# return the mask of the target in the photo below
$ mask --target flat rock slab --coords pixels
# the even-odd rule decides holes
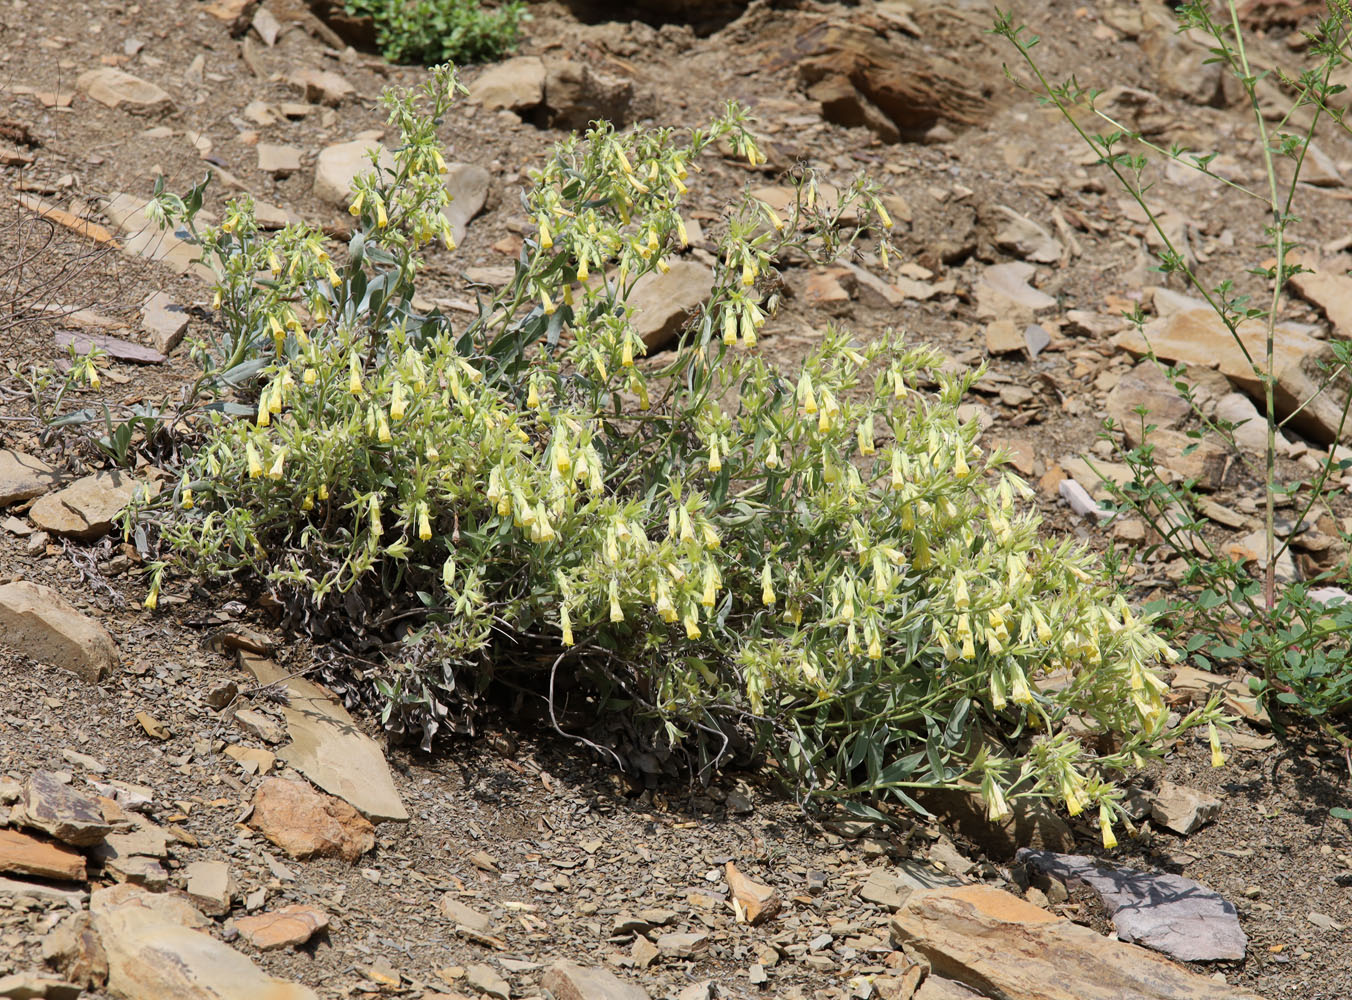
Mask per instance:
[[[167,230],[163,230],[146,217],[144,210],[148,203],[145,199],[123,193],[114,193],[104,207],[104,212],[123,234],[125,252],[165,264],[178,274],[191,273],[207,283],[215,282],[215,275],[209,267],[200,262],[198,249]]]
[[[650,272],[636,281],[629,302],[633,310],[633,321],[635,329],[650,350],[660,349],[674,339],[712,292],[714,273],[703,264],[690,260],[679,260],[672,263],[668,273]]]
[[[317,1000],[317,995],[307,987],[268,975],[245,956],[198,928],[205,926],[205,918],[184,901],[122,885],[93,893],[90,908],[92,922],[107,955],[109,973],[108,992],[128,1000],[162,1000],[168,996],[179,1000]]]
[[[226,862],[217,860],[194,861],[186,867],[187,884],[186,891],[189,899],[205,913],[212,916],[223,916],[230,911],[232,899],[237,891],[237,885],[229,866]]]
[[[394,158],[388,149],[375,140],[354,140],[329,146],[319,153],[316,161],[313,188],[314,194],[321,200],[336,207],[347,209],[353,197],[351,186],[356,177],[374,170],[368,150],[378,150],[378,162],[383,169],[394,169]]]
[[[1153,821],[1181,835],[1188,835],[1218,817],[1223,806],[1219,799],[1204,792],[1171,782],[1162,780],[1157,788],[1150,796],[1150,814]]]
[[[82,987],[74,983],[28,973],[19,973],[0,977],[0,996],[9,1000],[76,1000],[83,992]]]
[[[1121,940],[1142,945],[1183,961],[1239,960],[1244,957],[1248,940],[1240,926],[1234,906],[1213,891],[1195,881],[1177,875],[1152,873],[1103,865],[1090,857],[1024,849],[1019,852],[1018,860],[1038,870],[1065,880],[1079,880],[1099,894]]]
[[[24,811],[23,824],[30,828],[40,830],[67,844],[79,847],[93,846],[101,841],[113,830],[113,826],[106,821],[101,807],[95,799],[80,793],[61,782],[53,772],[35,770],[25,783],[22,802]]]
[[[18,581],[0,586],[0,623],[4,644],[28,657],[68,670],[90,683],[96,683],[118,664],[118,650],[110,634],[97,622],[77,610],[58,593],[46,586],[25,581]]]
[[[272,912],[237,918],[235,922],[240,935],[261,952],[303,945],[315,934],[328,928],[329,916],[322,911],[300,904],[293,904]]]
[[[453,239],[457,246],[463,243],[469,223],[484,207],[492,177],[485,168],[477,165],[457,162],[449,164],[443,182],[452,201],[441,210],[451,227]]]
[[[983,995],[1016,1000],[1261,1000],[1257,995],[1196,974],[1151,950],[1107,938],[994,887],[976,885],[915,891],[890,922],[893,946],[909,946],[928,958],[935,974],[976,988]]]
[[[86,877],[86,865],[83,855],[68,848],[14,830],[0,829],[0,872],[70,881],[84,881]]]
[[[860,897],[892,911],[900,909],[912,892],[920,889],[963,885],[963,880],[931,866],[911,861],[903,861],[894,866],[873,869],[860,890]]]
[[[81,910],[89,895],[86,890],[71,888],[67,885],[57,885],[44,881],[32,881],[0,877],[0,894],[55,904],[64,904],[76,910]]]
[[[142,309],[142,326],[150,336],[158,351],[167,355],[181,342],[189,322],[189,316],[185,308],[171,299],[169,295],[161,291],[157,291],[148,298]]]
[[[650,1000],[648,992],[641,987],[624,982],[607,970],[596,968],[587,968],[572,962],[560,961],[547,971],[541,982],[541,986],[552,993],[556,1000]]]
[[[290,677],[275,662],[241,650],[240,662],[262,685],[281,684],[287,688],[288,702],[282,711],[292,743],[278,752],[281,758],[324,790],[345,800],[372,821],[408,821],[409,815],[394,785],[389,767],[379,746],[359,730],[348,712],[324,690],[304,678]]]
[[[1214,312],[1208,309],[1191,309],[1173,313],[1148,323],[1140,332],[1132,328],[1113,337],[1113,344],[1139,358],[1153,351],[1161,361],[1177,362],[1201,368],[1215,368],[1256,400],[1263,400],[1264,387],[1247,356],[1262,358],[1265,352],[1266,326],[1257,320],[1244,321],[1237,327],[1243,349]],[[1325,385],[1323,366],[1332,362],[1332,347],[1298,326],[1280,325],[1275,332],[1273,368],[1275,373],[1274,402],[1278,417],[1290,417],[1293,428],[1324,444],[1333,441],[1342,422],[1343,409],[1352,385],[1346,374]]]
[[[169,94],[157,85],[121,70],[110,67],[102,67],[81,74],[76,81],[77,89],[107,107],[114,108],[126,102],[134,112],[145,113],[172,108],[173,103]]]
[[[544,99],[546,72],[543,62],[535,56],[520,56],[486,67],[469,86],[469,101],[481,104],[488,110],[502,110],[523,111],[540,105]]]
[[[57,482],[56,470],[39,459],[21,452],[0,448],[0,508],[41,496]]]
[[[135,478],[118,471],[105,471],[82,477],[58,492],[43,496],[30,508],[29,516],[40,529],[86,541],[96,540],[112,530],[114,520],[133,498],[137,485]]]
[[[157,350],[131,341],[104,335],[64,330],[54,333],[54,344],[64,352],[72,346],[78,354],[87,354],[96,348],[106,352],[111,357],[117,360],[139,364],[162,364],[167,360],[166,355]]]
[[[340,857],[352,864],[375,845],[374,827],[346,802],[317,792],[304,782],[273,778],[263,780],[255,793],[252,816],[249,822],[266,837],[292,857],[302,859],[313,857]]]

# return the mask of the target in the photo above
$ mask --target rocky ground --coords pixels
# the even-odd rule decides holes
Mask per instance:
[[[193,367],[184,342],[210,333],[209,290],[182,248],[145,229],[138,212],[159,176],[179,191],[211,172],[207,211],[246,191],[276,225],[301,216],[343,235],[343,193],[354,151],[388,136],[376,95],[421,75],[352,48],[299,0],[53,4],[14,0],[0,8],[5,106],[0,123],[0,347],[11,376],[0,380],[0,639],[0,996],[280,996],[709,997],[1343,997],[1352,993],[1352,839],[1327,809],[1347,802],[1348,764],[1328,744],[1295,728],[1279,741],[1233,679],[1182,667],[1172,681],[1179,705],[1227,684],[1238,722],[1225,769],[1211,770],[1205,745],[1184,743],[1139,782],[1140,837],[1105,855],[1091,826],[1035,812],[993,829],[962,798],[936,803],[937,820],[897,828],[810,820],[759,773],[725,773],[708,788],[634,782],[504,713],[473,738],[446,741],[431,755],[378,740],[378,727],[303,677],[312,653],[276,632],[254,595],[176,585],[149,614],[139,560],[111,528],[135,481],[155,482],[155,469],[115,474],[69,434],[43,443],[23,373],[93,341],[109,349],[102,387],[79,402],[133,405],[179,391]],[[1141,305],[1157,352],[1194,364],[1206,409],[1235,422],[1254,415],[1246,366],[1180,283],[1149,270],[1153,233],[1062,123],[1005,80],[1000,66],[1017,55],[987,33],[993,13],[983,0],[891,0],[853,5],[685,4],[689,24],[649,4],[645,21],[615,21],[612,5],[534,4],[518,61],[465,71],[472,98],[444,128],[464,235],[459,251],[432,258],[425,294],[446,311],[472,310],[472,283],[500,280],[529,225],[518,207],[524,172],[589,115],[697,126],[733,97],[754,110],[771,159],[758,173],[712,155],[703,164],[693,221],[711,224],[744,185],[773,201],[786,169],[803,160],[837,186],[864,170],[883,182],[907,257],[888,272],[868,256],[823,270],[785,269],[785,305],[763,333],[763,347],[790,368],[830,321],[868,338],[893,325],[939,345],[959,364],[991,363],[970,410],[1038,490],[1048,529],[1119,548],[1150,540],[1146,525],[1075,512],[1098,483],[1080,456],[1106,457],[1099,421],[1149,406],[1164,462],[1207,483],[1217,544],[1242,555],[1256,553],[1260,488],[1236,455],[1187,447],[1188,409],[1148,363],[1120,312]],[[1263,180],[1242,109],[1192,40],[1174,35],[1162,4],[1023,3],[1048,75],[1111,89],[1104,106],[1160,143],[1221,150],[1213,171],[1244,184]],[[1282,315],[1282,379],[1297,394],[1329,338],[1352,336],[1348,230],[1352,145],[1332,133],[1320,142],[1299,192],[1310,275]],[[1261,210],[1207,179],[1157,163],[1153,195],[1208,281],[1238,276],[1260,259]],[[1287,578],[1341,564],[1351,511],[1334,506],[1295,536]],[[1260,67],[1299,58],[1294,5],[1252,4]],[[1314,408],[1282,445],[1285,472],[1308,469],[1331,443],[1330,413]],[[1127,562],[1127,582],[1140,600],[1175,592],[1183,563],[1155,556]],[[655,298],[646,325],[666,326],[684,288]],[[707,263],[708,244],[695,238],[687,274]]]

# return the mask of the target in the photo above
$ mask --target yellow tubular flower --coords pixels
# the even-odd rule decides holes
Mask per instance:
[[[736,314],[730,306],[724,308],[723,319],[723,341],[726,345],[731,346],[735,344],[737,340],[737,333],[738,327]]]
[[[280,381],[275,381],[270,388],[268,395],[268,408],[271,414],[280,414],[283,408],[284,398],[284,388],[290,378],[290,374],[288,370]],[[293,387],[295,381],[291,380],[291,384]]]
[[[194,503],[189,479],[186,472],[182,475],[180,495],[180,500],[181,508],[185,510],[193,509]]]
[[[964,576],[960,573],[956,573],[954,578],[953,589],[953,599],[954,607],[958,609],[965,609],[970,607],[970,599]]]
[[[260,478],[263,473],[263,469],[260,456],[258,450],[251,441],[246,444],[246,458],[248,466],[249,478],[253,479]]]
[[[677,507],[677,513],[679,525],[679,535],[680,541],[685,542],[695,540],[695,534],[692,520],[687,509],[683,505]]]
[[[1107,803],[1100,803],[1099,810],[1099,824],[1101,831],[1103,847],[1109,851],[1118,845],[1112,826],[1112,811]]]
[[[754,284],[757,271],[753,258],[748,257],[744,260],[742,268],[741,280],[743,285],[748,287]]]
[[[147,595],[143,606],[148,610],[153,610],[157,609],[159,590],[158,585],[154,585]]]
[[[387,227],[388,223],[388,218],[384,201],[382,199],[376,198],[377,220],[377,226],[382,229]]]
[[[570,646],[574,645],[574,637],[570,615],[566,604],[560,604],[560,625],[562,636],[561,641],[564,646]]]
[[[616,623],[624,621],[624,614],[619,600],[618,591],[618,579],[612,578],[609,583],[608,590],[610,605],[609,617],[611,622]]]
[[[1211,764],[1213,768],[1218,768],[1224,766],[1225,762],[1225,757],[1222,751],[1218,731],[1213,723],[1208,723],[1208,735],[1211,752]]]
[[[893,228],[893,221],[880,199],[876,198],[873,201],[873,206],[885,229],[889,229]]]
[[[265,391],[260,396],[258,403],[258,409],[256,419],[256,424],[260,427],[266,427],[270,425],[269,393]]]
[[[317,491],[317,496],[320,501],[327,501],[329,498],[329,491],[326,483],[321,483]]]
[[[689,246],[689,241],[687,229],[683,220],[678,214],[675,219],[679,240],[683,248]],[[678,186],[684,194],[684,185],[680,185],[678,180]]]
[[[777,469],[780,465],[780,457],[778,451],[777,444],[772,441],[765,461],[766,467],[772,470]]]
[[[286,447],[280,447],[277,451],[272,464],[267,473],[268,478],[274,481],[278,481],[282,478],[284,470],[284,464],[287,452]]]
[[[360,367],[358,359],[355,353],[350,357],[349,364],[349,391],[352,396],[360,398],[363,393],[363,387]]]
[[[313,386],[317,380],[317,371],[312,367],[307,367],[304,371],[302,378],[303,383],[308,386]]]
[[[549,229],[547,219],[543,216],[538,219],[539,231],[539,244],[542,249],[547,250],[551,249],[555,245]]]
[[[442,574],[443,587],[449,591],[452,587],[455,581],[456,569],[455,561],[453,556],[448,556],[443,565]]]
[[[869,637],[869,644],[867,654],[870,660],[879,660],[882,656],[882,649],[878,630],[874,627],[870,626],[866,631]]]
[[[692,641],[700,638],[702,633],[698,626],[698,618],[694,606],[689,605],[683,620],[686,631],[687,639]]]
[[[709,449],[708,468],[711,473],[716,474],[721,470],[722,464],[716,435],[711,437]]]
[[[307,493],[302,502],[301,509],[305,511],[309,511],[313,509],[315,504],[315,497],[313,493]]]
[[[544,314],[551,315],[555,312],[557,307],[548,294],[547,290],[542,287],[540,289],[541,307]]]
[[[982,789],[982,797],[986,800],[988,819],[993,822],[998,822],[1010,814],[1011,810],[1001,788],[992,775],[988,772],[983,780]]]
[[[626,335],[623,341],[621,360],[621,367],[630,368],[634,367],[634,358],[633,345],[631,339]]]
[[[370,531],[372,535],[378,537],[383,534],[383,526],[381,520],[380,502],[378,495],[372,495],[369,504],[369,519]]]
[[[711,563],[706,565],[703,580],[703,590],[699,603],[706,608],[712,608],[716,602],[718,585],[717,572]]]
[[[402,382],[396,380],[393,386],[391,394],[390,415],[393,420],[400,421],[404,419],[406,411],[406,392]]]
[[[365,198],[365,192],[359,192],[349,207],[348,211],[354,217],[360,215]]]
[[[991,671],[989,684],[992,706],[997,712],[1002,710],[1007,706],[1006,689],[1006,680],[1002,671],[997,667]],[[964,649],[968,639],[964,638]],[[963,659],[970,659],[965,655]]]
[[[814,416],[819,411],[810,374],[805,370],[801,375],[798,387],[798,395],[799,401],[803,407],[805,414]]]
[[[432,536],[432,532],[430,524],[428,504],[425,502],[420,502],[417,506],[418,530],[419,538],[424,541],[430,540]]]
[[[383,444],[388,443],[392,440],[389,424],[383,411],[380,411],[377,416],[378,427],[377,438],[379,442]]]
[[[721,539],[712,525],[705,521],[701,526],[701,530],[703,537],[703,544],[705,548],[710,550],[719,548],[721,545]]]
[[[874,418],[871,414],[859,423],[857,433],[858,446],[861,455],[868,456],[875,454],[876,450],[874,439]]]
[[[953,474],[959,478],[964,478],[968,476],[970,471],[965,455],[965,447],[960,444],[955,453],[955,460],[953,466]]]
[[[773,579],[771,565],[768,561],[763,565],[762,576],[762,602],[767,607],[773,607],[776,601],[776,595],[773,586]]]
[[[1012,665],[1010,669],[1011,677],[1010,696],[1015,703],[1026,706],[1033,704],[1034,699],[1023,670],[1017,665]]]
[[[891,451],[891,490],[899,491],[905,488],[905,481],[903,473],[900,450],[894,446]]]

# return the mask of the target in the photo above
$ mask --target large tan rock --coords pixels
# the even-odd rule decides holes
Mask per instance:
[[[90,989],[100,989],[106,984],[108,972],[106,955],[97,934],[93,930],[89,914],[82,910],[65,918],[42,940],[41,951],[44,963],[57,970],[71,982]]]
[[[30,517],[40,529],[85,541],[91,541],[100,538],[112,529],[114,520],[134,497],[138,482],[131,476],[119,471],[104,471],[82,477],[58,492],[41,497],[30,510]]]
[[[288,700],[282,711],[292,743],[278,751],[281,758],[324,790],[341,798],[373,821],[407,821],[409,815],[396,789],[384,754],[374,740],[362,733],[346,710],[324,690],[306,679],[292,676],[268,659],[241,650],[240,662],[263,685],[282,685],[287,689]]]
[[[1247,321],[1238,327],[1243,350],[1213,311],[1197,309],[1181,311],[1152,321],[1141,331],[1132,328],[1113,337],[1115,345],[1140,358],[1152,349],[1160,359],[1204,368],[1213,366],[1262,405],[1263,387],[1248,358],[1260,363],[1265,356],[1266,328],[1259,321]],[[1276,379],[1274,398],[1277,415],[1284,418],[1299,409],[1290,424],[1321,443],[1332,443],[1340,424],[1344,406],[1352,386],[1352,377],[1344,374],[1325,387],[1321,365],[1330,366],[1332,355],[1330,345],[1293,326],[1278,326],[1274,342],[1273,368]],[[1344,440],[1352,439],[1352,427],[1344,429]]]
[[[96,683],[118,664],[118,650],[110,634],[98,623],[73,607],[57,591],[24,580],[0,586],[0,642],[33,659],[52,664],[75,674],[88,682]]]
[[[112,108],[124,103],[128,104],[133,112],[145,113],[170,109],[173,103],[169,94],[157,85],[121,70],[111,67],[101,67],[81,74],[76,81],[77,89],[100,103]]]
[[[714,279],[713,273],[707,266],[692,260],[676,260],[666,273],[650,272],[635,282],[629,303],[633,310],[632,320],[636,330],[650,350],[660,349],[672,341],[710,295]]]
[[[891,921],[891,938],[895,947],[909,946],[929,960],[935,974],[976,988],[980,993],[1008,1000],[1223,1000],[1260,1000],[1256,995],[1198,975],[1145,948],[1111,940],[994,887],[975,885],[955,888],[921,890],[913,893]]]
[[[207,921],[187,903],[162,894],[147,893],[129,886],[119,886],[95,892],[90,905],[91,920],[107,955],[109,992],[126,1000],[281,1000],[316,1000],[316,994],[307,987],[268,975],[245,956],[200,929]]]
[[[53,486],[57,480],[56,471],[43,461],[25,453],[0,448],[0,507],[5,507],[40,496]]]
[[[376,140],[354,140],[329,146],[320,152],[316,160],[313,190],[316,197],[329,204],[346,209],[352,201],[351,183],[356,177],[374,170],[369,151],[376,150],[379,164],[383,169],[394,169],[394,156]]]
[[[14,830],[0,829],[0,872],[6,872],[69,881],[83,881],[86,877],[86,867],[83,855],[69,849]]]
[[[452,201],[441,210],[451,226],[453,239],[457,246],[463,243],[469,223],[483,208],[486,201],[492,177],[486,169],[475,164],[449,163],[443,182]]]
[[[113,193],[104,208],[104,212],[123,235],[123,248],[127,253],[164,264],[178,274],[191,274],[206,282],[213,282],[216,278],[210,267],[200,262],[200,254],[197,248],[146,218],[145,209],[148,203],[145,198],[122,193]]]
[[[488,110],[502,110],[523,111],[540,105],[544,99],[546,72],[543,62],[535,56],[520,56],[485,68],[469,86],[469,101],[481,104]]]
[[[375,844],[374,827],[349,805],[341,800],[318,793],[304,782],[270,777],[260,784],[255,794],[250,824],[289,855],[299,859],[314,857],[339,857],[352,864]]]
[[[240,935],[261,952],[303,945],[315,934],[328,928],[329,916],[322,911],[300,904],[292,904],[275,911],[237,918],[235,923]]]
[[[626,983],[607,970],[596,968],[588,968],[569,961],[559,961],[547,971],[541,982],[541,986],[552,993],[556,1000],[650,1000],[649,995],[642,987]]]

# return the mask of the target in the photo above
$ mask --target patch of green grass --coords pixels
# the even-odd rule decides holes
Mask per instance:
[[[484,9],[477,0],[347,0],[346,9],[351,15],[372,17],[375,26],[377,42],[383,56],[390,62],[431,65],[444,62],[461,64],[496,60],[512,50],[518,42],[520,22],[526,16],[522,0],[504,3],[492,9]]]

